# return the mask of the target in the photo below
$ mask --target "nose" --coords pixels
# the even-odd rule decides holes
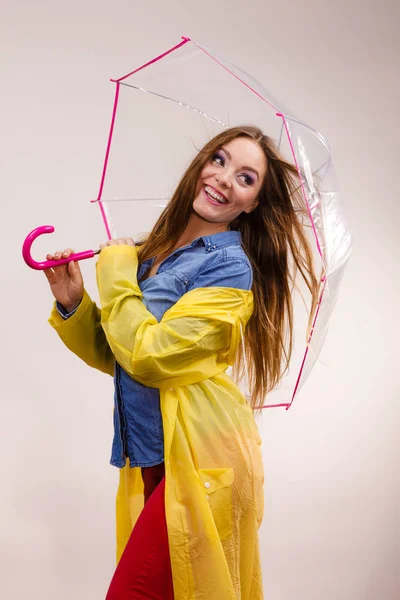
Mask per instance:
[[[230,187],[231,185],[231,177],[227,169],[222,170],[224,171],[220,171],[214,175],[217,182],[221,185],[223,185],[226,187]]]

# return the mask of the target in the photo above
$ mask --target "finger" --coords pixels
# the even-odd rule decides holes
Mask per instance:
[[[118,245],[134,245],[134,242],[132,238],[117,238],[117,239],[113,241]]]
[[[64,250],[62,256],[63,258],[67,258],[73,254],[74,254],[74,250],[70,248],[68,248]]]
[[[52,268],[53,268],[54,272],[54,277],[53,284],[58,278],[58,280],[63,277],[65,276],[67,270],[65,262],[64,264],[57,265],[59,264],[54,264]],[[60,251],[56,251],[53,256],[53,260],[57,263],[59,261],[63,258],[63,253]]]
[[[78,264],[74,261],[70,261],[67,266],[68,266],[68,270],[69,270],[71,274],[71,272],[75,272],[76,268],[76,264]]]
[[[47,254],[46,256],[46,260],[49,261],[54,259],[53,255],[51,254]]]
[[[54,281],[54,271],[51,269],[44,269],[43,272],[45,275],[50,284],[52,284]]]
[[[135,246],[135,241],[131,238],[115,238],[117,239],[112,239],[108,240],[105,244],[101,244],[99,245],[99,249],[101,250],[107,246],[122,245],[126,245]]]
[[[81,273],[80,268],[78,263],[74,261],[71,261],[68,265],[68,272],[73,283],[77,284],[80,282],[81,278]]]
[[[135,242],[134,242],[133,238],[127,237],[123,238],[119,238],[113,239],[108,240],[105,244],[100,244],[98,248],[102,249],[107,246],[122,245],[126,245],[135,246]]]

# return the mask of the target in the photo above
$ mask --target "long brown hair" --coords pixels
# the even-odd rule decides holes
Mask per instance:
[[[257,143],[266,157],[267,171],[258,197],[259,205],[250,213],[242,213],[229,227],[241,232],[242,245],[253,267],[253,282],[254,310],[245,331],[244,342],[248,363],[252,393],[251,404],[254,409],[262,406],[265,395],[275,387],[288,368],[293,346],[293,315],[292,292],[297,272],[299,271],[311,295],[309,318],[309,330],[318,300],[319,282],[314,271],[312,252],[299,217],[306,216],[306,207],[302,196],[297,168],[281,157],[273,141],[258,128],[251,126],[242,126],[225,130],[207,143],[194,159],[182,177],[170,201],[155,225],[148,238],[139,249],[139,263],[158,254],[171,252],[188,224],[201,171],[217,150],[237,137],[249,138]],[[242,373],[243,353],[240,347],[234,367],[237,374]]]

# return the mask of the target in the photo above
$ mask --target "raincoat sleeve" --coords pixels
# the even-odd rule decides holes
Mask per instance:
[[[49,321],[50,325],[56,330],[60,338],[68,348],[88,365],[113,376],[114,372],[115,359],[110,348],[101,325],[100,310],[85,291],[82,301],[75,313],[66,320],[60,315],[54,305]]]
[[[131,246],[108,246],[102,250],[97,265],[97,280],[102,308],[101,321],[108,343],[117,361],[134,379],[147,386],[163,389],[202,381],[226,370],[228,364],[232,364],[238,341],[238,319],[245,325],[250,314],[249,310],[252,299],[251,292],[227,288],[206,288],[190,291],[165,313],[163,318],[159,323],[141,301],[142,296],[136,277],[138,262],[136,248]]]

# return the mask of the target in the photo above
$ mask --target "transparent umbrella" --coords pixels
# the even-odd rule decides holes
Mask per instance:
[[[300,283],[293,292],[294,310],[294,347],[288,371],[277,388],[267,395],[265,407],[290,407],[316,363],[326,336],[329,319],[335,304],[344,270],[351,253],[352,241],[340,203],[329,145],[321,134],[297,118],[252,77],[222,57],[189,38],[183,38],[177,45],[127,74],[111,81],[116,86],[110,130],[97,198],[91,202],[98,203],[108,238],[130,236],[139,239],[149,232],[170,198],[179,179],[199,149],[212,137],[224,129],[238,125],[255,125],[275,141],[282,156],[296,166],[306,210],[298,213],[313,250],[316,270],[321,273],[320,296],[311,331],[307,333],[309,292]],[[47,263],[35,263],[30,257],[30,246],[34,238],[43,231],[36,230],[28,236],[24,250],[24,259],[34,268],[44,268]],[[94,256],[93,250],[80,254],[80,259]]]

